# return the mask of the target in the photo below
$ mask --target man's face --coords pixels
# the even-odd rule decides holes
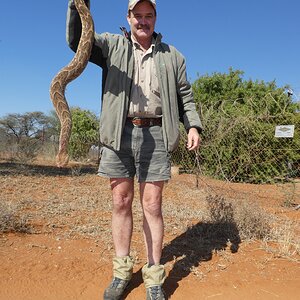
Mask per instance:
[[[141,43],[146,42],[150,40],[151,41],[154,30],[156,20],[156,16],[155,11],[152,5],[148,1],[144,1],[137,4],[132,11],[130,11],[127,17],[128,22],[132,33],[138,42]]]

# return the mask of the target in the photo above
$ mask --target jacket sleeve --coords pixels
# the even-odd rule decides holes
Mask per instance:
[[[81,35],[82,27],[81,20],[74,3],[74,0],[69,0],[68,6],[66,26],[66,36],[67,42],[70,48],[76,53],[77,49]],[[101,35],[95,34],[94,44],[93,45],[91,55],[89,60],[97,65],[101,67],[105,66],[105,61],[106,61],[101,48]],[[90,0],[84,0],[87,6],[90,7]]]
[[[184,126],[187,131],[192,127],[197,129],[200,134],[203,129],[202,125],[198,112],[197,114],[196,106],[194,100],[192,89],[190,82],[187,80],[186,69],[186,65],[184,57],[178,52],[177,63],[178,68],[177,79],[177,84],[178,106],[180,119]]]

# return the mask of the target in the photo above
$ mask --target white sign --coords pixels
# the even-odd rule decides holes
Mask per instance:
[[[293,138],[294,136],[294,125],[278,125],[280,126],[276,126],[275,131],[275,137],[280,138]]]

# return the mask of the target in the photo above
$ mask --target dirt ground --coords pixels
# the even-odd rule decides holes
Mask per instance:
[[[294,204],[300,203],[300,183],[269,185],[231,184],[199,177],[197,181],[194,175],[173,174],[172,178],[165,188],[164,193],[165,239],[162,260],[166,267],[167,275],[164,288],[169,299],[179,300],[222,299],[276,299],[295,300],[300,298],[300,279],[299,230],[300,210],[295,210]],[[58,169],[49,164],[28,166],[4,162],[0,162],[0,201],[8,204],[11,211],[23,222],[20,226],[23,232],[8,232],[0,234],[0,300],[92,300],[101,299],[104,290],[111,280],[111,259],[113,255],[110,227],[110,192],[107,180],[97,176],[95,167],[80,167],[74,165],[67,169]],[[208,219],[205,197],[212,193],[219,194],[233,201],[241,200],[257,205],[272,218],[279,227],[287,229],[281,239],[244,240],[236,229],[233,234],[216,239],[203,238],[205,233],[214,231],[216,227]],[[132,255],[135,259],[134,275],[124,299],[133,300],[145,300],[145,289],[142,282],[141,269],[145,261],[140,219],[141,215],[140,207],[136,196],[134,207],[134,216],[135,224],[132,242]]]

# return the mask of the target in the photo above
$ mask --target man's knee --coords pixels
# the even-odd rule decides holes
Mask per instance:
[[[128,194],[114,194],[113,197],[113,207],[114,211],[122,212],[126,212],[131,211],[132,201],[132,195]]]
[[[162,214],[161,200],[153,199],[154,200],[145,201],[143,206],[144,210],[145,213],[154,217],[160,217]]]
[[[126,212],[131,211],[131,207],[133,199],[134,194],[133,193],[133,184],[131,179],[111,179],[112,196],[113,202],[113,207],[114,211]]]

